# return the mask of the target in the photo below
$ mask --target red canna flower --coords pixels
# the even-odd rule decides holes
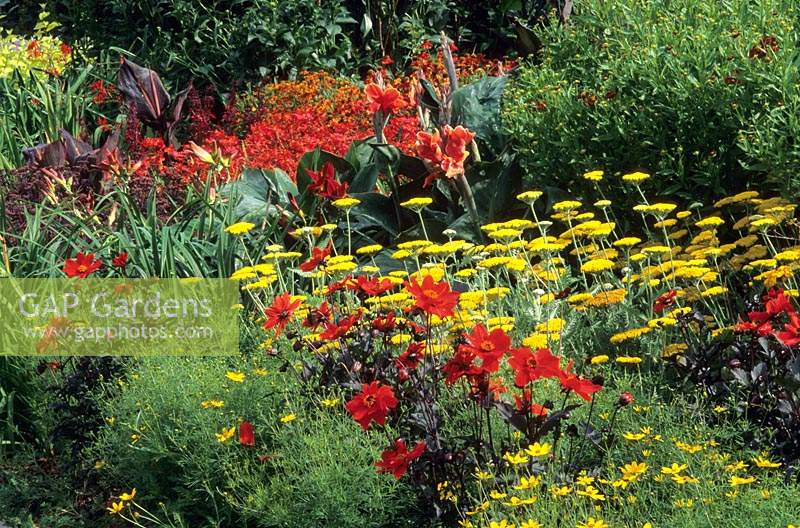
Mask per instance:
[[[124,268],[127,264],[129,256],[127,252],[122,252],[113,258],[112,263],[113,266],[119,268]]]
[[[503,330],[498,328],[489,332],[484,325],[478,324],[473,328],[471,333],[466,336],[466,344],[460,346],[470,349],[474,356],[481,360],[480,369],[484,372],[490,373],[495,372],[499,369],[500,360],[503,356],[511,351],[511,338]]]
[[[325,199],[332,201],[342,198],[347,194],[348,184],[339,182],[335,176],[335,168],[331,162],[326,162],[320,171],[305,170],[312,182],[308,187],[309,191]]]
[[[566,369],[559,375],[560,383],[565,390],[574,392],[577,395],[586,401],[591,401],[591,395],[601,390],[602,386],[594,383],[590,380],[582,378],[571,372],[572,364],[571,360]]]
[[[388,414],[399,404],[391,387],[382,384],[378,381],[374,381],[369,384],[362,385],[362,391],[345,405],[347,411],[351,414],[355,421],[359,423],[364,430],[367,430],[373,421],[380,425],[384,425]]]
[[[436,282],[431,275],[426,275],[421,283],[415,279],[404,283],[406,289],[415,299],[415,303],[412,308],[417,308],[431,315],[436,315],[441,318],[447,317],[453,315],[453,310],[458,303],[459,293],[451,290],[450,286],[446,281]]]
[[[365,93],[369,106],[369,112],[374,113],[379,111],[385,115],[396,113],[396,111],[405,106],[402,96],[398,90],[391,86],[382,87],[375,83],[368,83],[365,88]]]
[[[658,313],[659,314],[663,312],[665,308],[671,306],[675,301],[677,294],[677,290],[670,290],[665,293],[657,297],[654,303],[653,309],[654,313]]]
[[[795,312],[789,313],[789,321],[784,326],[783,331],[776,333],[776,337],[785,345],[789,347],[797,346],[800,342],[800,316]]]
[[[418,131],[417,136],[416,148],[418,156],[432,164],[437,166],[442,162],[443,156],[441,145],[441,137],[439,131],[436,130],[432,133],[422,131]]]
[[[394,448],[387,449],[382,452],[380,461],[376,462],[378,473],[391,473],[398,481],[408,470],[409,464],[421,456],[426,451],[426,445],[425,441],[419,441],[411,451],[408,451],[407,446],[404,440],[400,439],[395,441]]]
[[[251,446],[255,445],[254,429],[252,423],[248,421],[243,421],[239,427],[239,440],[241,445]]]
[[[276,337],[280,334],[288,323],[293,313],[301,304],[300,300],[291,301],[291,297],[287,292],[275,297],[271,306],[265,309],[265,315],[268,317],[263,326],[267,330],[275,328]]]
[[[515,385],[521,388],[534,381],[541,378],[552,378],[559,377],[563,374],[560,368],[560,359],[552,354],[549,348],[542,348],[533,353],[530,348],[522,347],[513,350],[508,363],[515,372]]]
[[[317,268],[332,252],[332,245],[329,243],[327,247],[323,248],[314,247],[310,258],[299,265],[299,269],[304,272],[310,272]]]
[[[79,277],[84,279],[102,267],[102,261],[95,258],[93,253],[86,254],[79,252],[75,258],[65,260],[63,271],[68,277]]]

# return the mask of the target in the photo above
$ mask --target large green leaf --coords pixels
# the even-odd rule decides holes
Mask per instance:
[[[288,195],[297,195],[297,187],[288,175],[280,169],[248,169],[242,172],[241,178],[227,184],[220,188],[220,195],[236,202],[234,214],[238,219],[260,220],[276,213],[275,203],[286,204]]]
[[[369,228],[379,228],[385,231],[392,237],[396,236],[400,229],[398,222],[398,213],[400,214],[401,220],[406,213],[402,211],[397,211],[391,197],[378,193],[370,192],[372,193],[365,193],[353,194],[353,196],[362,202],[351,211],[351,224],[353,228],[363,232]]]
[[[475,132],[478,139],[488,146],[496,154],[503,150],[506,138],[503,132],[501,117],[501,108],[503,92],[507,81],[507,77],[485,77],[477,81],[458,89],[453,93],[452,104],[454,123],[463,125]]]

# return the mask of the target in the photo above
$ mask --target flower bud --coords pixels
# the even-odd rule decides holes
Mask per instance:
[[[632,393],[626,391],[622,393],[621,394],[617,403],[620,407],[626,406],[632,403],[634,400]]]

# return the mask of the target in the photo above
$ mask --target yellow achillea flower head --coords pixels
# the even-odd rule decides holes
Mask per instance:
[[[628,182],[635,183],[639,183],[644,181],[650,178],[649,174],[642,172],[634,172],[623,175],[622,180]]]
[[[586,273],[598,273],[609,270],[614,268],[615,264],[613,261],[606,259],[595,259],[584,263],[580,268],[581,272]]]
[[[542,191],[534,190],[529,190],[531,191],[526,191],[517,195],[516,197],[517,199],[530,205],[543,195]]]
[[[583,174],[583,178],[589,181],[600,181],[603,179],[604,171],[600,170],[595,170]]]
[[[428,197],[416,197],[408,200],[400,204],[401,206],[412,210],[417,212],[429,205],[433,202],[432,198]]]
[[[228,233],[235,236],[239,236],[245,234],[255,227],[255,224],[248,222],[238,222],[227,227],[225,230]]]

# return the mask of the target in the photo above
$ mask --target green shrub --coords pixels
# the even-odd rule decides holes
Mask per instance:
[[[683,0],[639,0],[632,2],[593,0],[578,4],[569,25],[550,25],[539,34],[545,44],[540,63],[524,67],[507,93],[504,111],[505,125],[514,140],[531,183],[580,191],[580,175],[587,170],[625,171],[642,170],[658,174],[661,195],[701,200],[763,181],[764,176],[797,173],[798,163],[793,140],[779,136],[798,137],[796,106],[797,100],[795,57],[798,34],[793,18],[794,2],[790,0],[710,2]]]
[[[299,392],[292,373],[263,372],[247,360],[224,358],[163,358],[135,362],[118,397],[107,402],[106,413],[110,424],[99,437],[89,462],[99,462],[102,477],[113,491],[137,487],[138,501],[155,513],[157,502],[164,502],[162,517],[180,518],[188,526],[228,526],[239,525],[272,527],[333,526],[349,527],[374,526],[397,526],[394,518],[402,518],[413,498],[389,476],[376,474],[372,463],[379,455],[382,438],[365,441],[357,426],[341,408],[322,409]],[[241,446],[236,435],[222,443],[214,436],[225,428],[237,426],[244,419],[254,424],[256,446]],[[240,371],[247,376],[242,383],[227,380],[226,371]],[[203,408],[202,401],[223,400],[224,408]],[[284,424],[279,418],[293,412],[297,419]]]
[[[80,0],[51,0],[51,9],[62,23],[70,41],[88,37],[99,46],[123,48],[136,55],[141,62],[159,72],[166,78],[184,83],[191,77],[223,83],[264,75],[293,75],[303,69],[351,70],[359,65],[359,58],[353,51],[343,29],[356,23],[338,2],[320,2],[255,0],[196,2],[184,0],[141,2],[134,0],[104,0],[99,2]]]

